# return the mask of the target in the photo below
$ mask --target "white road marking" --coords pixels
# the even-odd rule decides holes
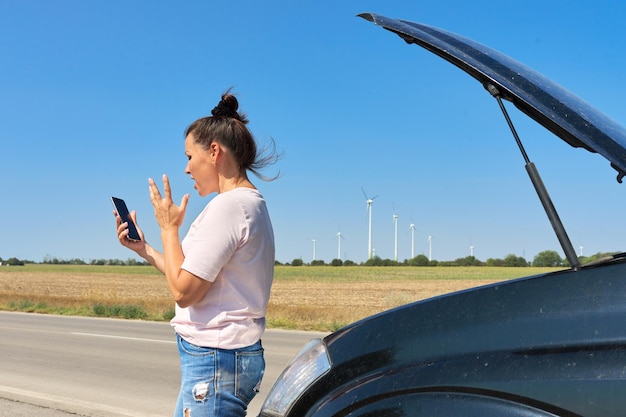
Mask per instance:
[[[175,344],[175,341],[167,340],[151,339],[119,336],[103,334],[89,333],[75,332],[71,332],[71,334],[82,336],[105,338],[125,340],[140,341],[147,342],[162,343]]]

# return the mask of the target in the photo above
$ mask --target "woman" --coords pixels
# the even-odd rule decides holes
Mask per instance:
[[[264,199],[247,177],[248,170],[265,180],[257,170],[277,160],[274,150],[264,157],[259,157],[254,139],[246,126],[246,116],[238,111],[237,98],[226,91],[210,116],[195,121],[186,130],[185,151],[188,161],[185,171],[195,182],[194,187],[202,197],[217,193],[191,225],[186,237],[181,242],[178,237],[190,195],[184,195],[178,207],[172,200],[168,177],[163,175],[163,196],[153,180],[149,179],[150,197],[161,232],[163,254],[145,242],[143,232],[139,229],[141,241],[128,240],[128,225],[116,214],[118,238],[121,244],[133,250],[163,273],[176,303],[176,313],[171,323],[176,332],[181,363],[182,382],[174,417],[231,416],[245,416],[247,406],[258,390],[265,367],[261,337],[265,327],[265,317],[273,276],[275,254],[273,231]],[[131,219],[136,223],[136,212],[131,212]]]

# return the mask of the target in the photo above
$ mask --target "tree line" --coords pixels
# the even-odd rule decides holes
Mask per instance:
[[[389,259],[383,259],[376,256],[364,262],[358,264],[350,260],[333,259],[328,265],[322,260],[315,260],[307,264],[300,258],[296,258],[290,263],[283,264],[285,265],[298,266],[308,265],[315,266],[353,266],[357,265],[370,266],[481,266],[504,267],[568,267],[569,263],[566,258],[561,258],[557,251],[550,250],[546,250],[537,254],[531,262],[522,257],[510,253],[504,259],[496,258],[489,258],[485,261],[482,261],[473,256],[469,256],[451,261],[446,261],[430,260],[424,255],[418,255],[411,259],[406,259],[402,262]],[[600,252],[590,256],[579,256],[579,260],[582,265],[595,261],[608,256],[612,256],[620,252],[614,252],[602,253]],[[283,265],[277,261],[276,264]]]
[[[489,258],[484,262],[473,256],[469,256],[451,261],[430,260],[425,255],[421,254],[411,259],[406,259],[402,262],[389,259],[383,259],[376,256],[360,264],[350,260],[333,259],[329,264],[322,260],[314,260],[307,264],[300,257],[284,264],[276,260],[275,265],[300,266],[306,265],[315,266],[433,266],[482,266],[505,267],[568,267],[569,263],[566,258],[561,258],[557,251],[546,250],[539,253],[530,261],[511,253],[502,259],[496,258]],[[79,258],[63,259],[46,255],[41,263],[59,265],[82,265],[149,266],[148,262],[130,258],[125,260],[117,259],[92,259],[87,262]],[[608,256],[612,256],[620,252],[600,252],[590,256],[578,256],[581,265],[595,261]],[[13,257],[5,260],[0,256],[0,266],[18,266],[39,263],[29,260],[23,260]]]
[[[0,266],[22,266],[28,264],[36,264],[41,263],[41,264],[64,265],[109,265],[124,266],[151,265],[145,261],[138,261],[137,259],[131,258],[125,260],[115,259],[92,259],[87,262],[79,258],[63,259],[55,257],[51,257],[47,255],[42,262],[37,262],[30,260],[22,260],[14,257],[6,259],[0,258]]]

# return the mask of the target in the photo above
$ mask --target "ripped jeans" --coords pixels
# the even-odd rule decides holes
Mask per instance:
[[[257,393],[265,370],[265,363],[261,341],[247,347],[231,350],[208,348],[196,346],[186,341],[177,335],[178,348],[180,356],[182,380],[174,417],[244,417],[249,403]]]

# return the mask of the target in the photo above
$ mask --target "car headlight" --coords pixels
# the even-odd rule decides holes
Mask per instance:
[[[264,415],[280,417],[285,415],[294,403],[304,391],[326,373],[330,370],[331,366],[326,346],[320,339],[314,339],[309,342],[292,360],[283,371],[270,391],[262,407],[262,414]]]

